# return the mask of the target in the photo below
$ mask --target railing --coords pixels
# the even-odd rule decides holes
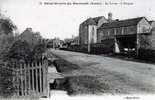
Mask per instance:
[[[34,63],[22,63],[20,64],[18,69],[15,69],[17,70],[13,72],[15,73],[17,77],[14,78],[13,81],[18,84],[15,84],[16,90],[15,95],[13,96],[18,97],[25,96],[32,97],[30,96],[35,97],[48,96],[48,88],[47,75],[48,71],[47,64],[46,62],[34,62],[36,63],[32,62]]]
[[[47,63],[45,62],[40,62],[36,63],[32,63],[24,64],[20,64],[20,67],[17,72],[17,80],[19,84],[17,86],[17,90],[16,95],[19,96],[47,96],[48,94],[48,89],[47,74],[48,72],[47,67]]]

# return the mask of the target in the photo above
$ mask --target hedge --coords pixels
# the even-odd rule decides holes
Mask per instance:
[[[148,61],[155,62],[155,50],[150,49],[146,49],[140,48],[139,50],[138,59],[144,60]]]

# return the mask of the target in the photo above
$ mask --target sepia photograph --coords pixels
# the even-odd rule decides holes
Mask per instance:
[[[155,5],[155,0],[75,0],[0,0],[0,100],[153,100],[155,97]]]

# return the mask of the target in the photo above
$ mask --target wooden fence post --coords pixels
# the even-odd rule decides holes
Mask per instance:
[[[17,69],[16,74],[16,78],[17,82],[16,86],[17,90],[16,88],[17,96],[18,98],[19,94],[19,69]]]
[[[39,61],[39,75],[40,87],[39,85],[40,93],[44,92],[42,90],[42,75],[41,68],[42,70],[41,63]]]
[[[34,68],[33,63],[31,63],[32,75],[32,89],[34,95]]]
[[[36,62],[35,64],[35,68],[36,80],[35,79],[36,83],[36,92],[38,95],[38,66]]]
[[[31,81],[30,68],[30,64],[28,62],[27,66],[28,70],[28,94],[31,95],[30,91],[31,89]]]
[[[19,84],[15,84],[17,88],[16,96],[43,96],[43,95],[48,97],[49,95],[49,86],[47,78],[48,70],[47,62],[39,62],[39,64],[32,62],[34,63],[19,63],[19,67],[16,71],[15,69],[15,74],[17,76],[16,79],[14,78],[13,80],[17,80],[17,83]],[[14,69],[16,68],[12,68]],[[32,89],[32,93],[31,91]]]
[[[27,70],[25,62],[24,64],[24,79],[25,77],[24,81],[25,91],[24,90],[25,94],[26,95],[27,95],[27,91],[28,93],[27,88]]]
[[[21,96],[23,96],[23,75],[22,71],[23,73],[22,64],[20,62],[20,84],[21,82],[20,86]]]

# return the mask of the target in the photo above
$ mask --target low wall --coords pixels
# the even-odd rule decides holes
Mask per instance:
[[[146,49],[140,48],[139,50],[138,59],[144,60],[152,62],[155,62],[155,50],[150,49]]]
[[[110,40],[105,40],[101,43],[91,44],[90,47],[90,53],[93,54],[104,54],[113,53],[114,45],[114,40],[112,39],[108,39]],[[73,45],[68,47],[68,48],[63,49],[61,50],[66,50],[70,51],[79,52],[88,53],[88,45],[86,44],[82,44],[84,45]]]

